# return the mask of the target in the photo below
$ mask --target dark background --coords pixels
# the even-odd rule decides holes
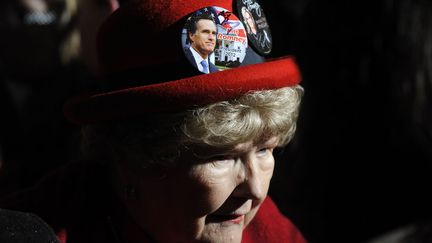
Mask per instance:
[[[305,94],[295,144],[290,147],[281,167],[284,171],[276,176],[275,183],[284,180],[273,193],[273,197],[287,203],[282,203],[284,212],[293,218],[311,242],[363,242],[388,231],[406,225],[430,220],[432,203],[429,195],[432,178],[430,119],[431,110],[430,102],[431,64],[430,59],[431,3],[427,1],[309,1],[265,2],[273,12],[267,17],[272,21],[275,51],[295,55],[302,71]],[[288,193],[282,193],[283,188],[289,188]]]
[[[363,1],[293,0],[289,1],[261,0],[271,28],[274,42],[271,57],[294,55],[302,71],[305,93],[295,139],[286,149],[276,154],[278,161],[270,193],[283,213],[291,218],[311,243],[364,242],[393,229],[409,224],[429,220],[431,216],[430,186],[432,182],[430,98],[431,68],[432,22],[428,16],[432,14],[430,2],[417,0],[369,0]],[[23,14],[10,3],[1,0],[0,69],[0,108],[2,125],[0,132],[2,167],[0,179],[0,191],[3,195],[31,185],[47,172],[64,164],[74,149],[69,145],[76,140],[77,128],[66,122],[61,113],[63,102],[70,96],[93,82],[94,77],[79,58],[62,65],[56,46],[64,40],[67,33],[79,25],[73,17],[68,26],[53,26],[41,29],[27,28],[11,20]],[[104,9],[104,1],[95,1]],[[60,10],[62,1],[56,1]]]

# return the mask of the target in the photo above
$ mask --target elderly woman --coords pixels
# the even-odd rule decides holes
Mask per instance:
[[[209,11],[215,16],[221,8],[231,21],[237,20],[226,12],[233,12],[232,1],[194,1],[187,4],[179,0],[165,1],[139,1],[120,7],[104,24],[100,32],[98,46],[100,65],[104,80],[102,91],[96,94],[77,97],[66,104],[64,113],[73,122],[82,125],[82,148],[85,163],[58,173],[40,185],[30,203],[20,203],[24,208],[41,216],[68,242],[275,242],[304,243],[304,239],[295,226],[279,212],[267,194],[274,167],[273,149],[287,144],[294,134],[302,90],[298,84],[300,77],[295,61],[289,57],[263,63],[259,57],[256,63],[211,74],[203,74],[187,61],[180,41],[182,24],[190,14],[198,14]],[[52,193],[52,184],[57,188],[57,193]],[[241,41],[243,36],[233,36]]]
[[[89,157],[110,160],[114,172],[113,176],[117,191],[133,221],[158,242],[193,242],[197,240],[204,242],[241,242],[243,229],[252,221],[266,197],[275,162],[272,153],[275,148],[285,145],[293,135],[300,97],[303,90],[298,86],[272,90],[256,91],[245,94],[234,100],[219,102],[181,113],[159,115],[131,120],[100,125],[88,125],[83,130],[86,151]]]

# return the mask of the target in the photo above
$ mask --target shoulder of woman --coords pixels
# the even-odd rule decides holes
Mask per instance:
[[[271,198],[267,197],[265,201],[262,204],[255,217],[252,221],[246,228],[244,232],[243,237],[242,243],[267,242],[275,242],[298,243],[307,243],[302,234],[294,224],[280,212]]]

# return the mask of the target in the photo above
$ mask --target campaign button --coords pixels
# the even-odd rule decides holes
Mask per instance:
[[[211,73],[240,66],[245,58],[248,45],[248,40],[245,28],[240,19],[231,12],[223,8],[215,6],[210,6],[201,9],[193,13],[187,20],[182,32],[182,46],[186,57],[189,62],[202,73]]]
[[[245,25],[249,41],[255,50],[259,53],[263,55],[269,54],[272,49],[272,38],[269,25],[266,18],[263,10],[261,6],[257,0],[237,0],[237,8],[241,22]]]

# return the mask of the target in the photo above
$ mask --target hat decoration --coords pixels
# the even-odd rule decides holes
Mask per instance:
[[[198,10],[187,19],[185,27],[182,32],[182,41],[183,49],[188,60],[200,71],[204,73],[210,73],[240,66],[246,55],[246,50],[248,47],[248,41],[245,28],[241,22],[233,13],[226,9],[215,6],[210,6]],[[205,68],[201,65],[204,64]]]
[[[239,13],[239,17],[246,27],[248,37],[251,44],[256,51],[262,55],[266,55],[270,53],[272,49],[272,38],[270,28],[264,13],[264,11],[260,4],[257,0],[237,0],[237,8]]]

